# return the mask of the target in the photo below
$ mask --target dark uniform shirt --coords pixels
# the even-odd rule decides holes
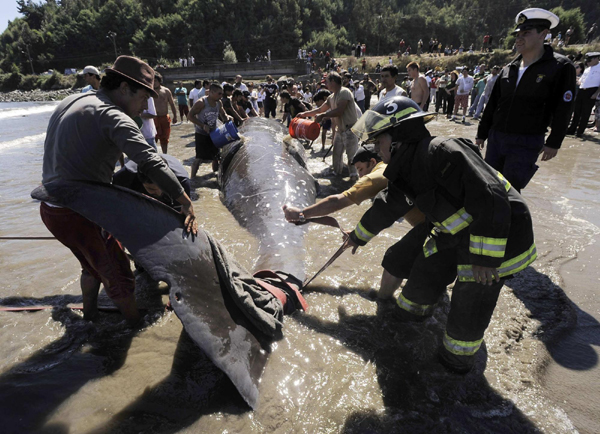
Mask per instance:
[[[556,149],[560,148],[565,135],[571,115],[575,90],[575,68],[567,57],[554,53],[550,46],[544,45],[544,54],[539,60],[528,67],[523,74],[517,87],[517,82],[519,69],[522,57],[518,57],[501,71],[495,84],[478,128],[477,139],[487,139],[490,129],[511,134],[534,135],[544,135],[549,125],[552,131],[546,141],[546,146]]]
[[[470,253],[470,264],[492,267],[501,267],[500,276],[505,277],[521,270],[535,259],[536,254],[530,215],[526,205],[521,197],[499,173],[484,162],[476,146],[466,139],[427,138],[416,144],[403,144],[394,153],[383,175],[389,180],[387,196],[377,196],[372,206],[363,216],[350,237],[357,245],[364,245],[382,230],[390,226],[400,217],[408,212],[414,204],[425,214],[430,225],[436,229],[438,242],[452,242],[452,238],[459,237]]]

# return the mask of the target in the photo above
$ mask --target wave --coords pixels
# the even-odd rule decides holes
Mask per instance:
[[[0,120],[5,119],[17,117],[26,117],[32,115],[45,113],[54,111],[58,103],[50,103],[52,104],[35,105],[31,107],[24,107],[14,108],[0,109]]]
[[[27,145],[43,143],[47,134],[44,131],[44,133],[28,136],[13,140],[5,142],[0,142],[0,152],[6,151],[6,150],[19,147],[27,147]]]

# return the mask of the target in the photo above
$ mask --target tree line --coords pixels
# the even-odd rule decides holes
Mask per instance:
[[[205,62],[223,60],[224,44],[228,41],[240,60],[248,53],[252,59],[270,50],[272,59],[294,58],[299,48],[315,49],[336,55],[349,53],[358,42],[367,44],[367,55],[385,55],[397,52],[400,39],[404,39],[415,50],[419,39],[423,39],[425,47],[432,36],[444,44],[480,47],[484,34],[491,34],[497,42],[505,38],[513,27],[515,14],[528,6],[528,0],[358,0],[47,0],[17,0],[18,10],[24,17],[13,20],[0,37],[0,72],[39,73],[48,69],[82,68],[86,64],[111,64],[116,54],[133,54],[154,64],[170,59],[195,56],[197,66]],[[564,34],[571,24],[576,28],[571,42],[583,40],[587,27],[600,18],[600,3],[586,0],[539,0],[535,6],[550,9],[557,5],[562,20],[559,30]]]

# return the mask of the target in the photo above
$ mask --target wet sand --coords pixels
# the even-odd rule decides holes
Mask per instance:
[[[373,291],[379,285],[381,258],[386,248],[410,229],[406,224],[392,226],[353,256],[346,252],[305,291],[310,310],[286,318],[284,339],[276,344],[262,379],[259,408],[251,413],[228,379],[208,361],[185,334],[175,314],[163,311],[164,290],[138,276],[139,303],[147,309],[144,328],[129,330],[118,314],[102,313],[99,324],[84,323],[79,313],[58,306],[54,311],[31,313],[0,313],[0,402],[5,432],[207,432],[314,432],[377,433],[406,432],[501,432],[592,433],[599,396],[597,356],[600,303],[595,293],[600,277],[597,262],[600,210],[597,199],[600,187],[594,170],[600,161],[599,142],[567,139],[556,160],[543,164],[524,194],[533,213],[539,260],[504,287],[474,371],[464,377],[447,373],[436,361],[435,352],[440,341],[449,307],[447,296],[429,320],[417,326],[398,322],[393,304],[376,302]],[[0,297],[16,297],[14,301],[62,305],[79,299],[77,262],[65,248],[50,241],[4,242],[0,246],[3,286]],[[0,234],[48,235],[37,215],[37,205],[26,197],[39,180],[41,157],[39,149],[22,149],[18,155],[3,156],[5,176],[0,179],[9,190],[1,206],[12,218],[4,222]],[[215,176],[207,163],[193,183],[195,205],[206,230],[215,236],[248,270],[255,267],[257,243],[237,222],[221,202]],[[339,231],[311,225],[305,235],[307,276],[317,271],[341,243]],[[340,180],[321,176],[330,162],[322,163],[318,140],[307,164],[322,186],[322,195],[334,194],[351,185],[348,178]],[[194,150],[191,123],[173,127],[170,152],[190,167]],[[430,125],[435,134],[474,138],[476,123],[463,125],[439,119]],[[367,202],[336,214],[343,226],[350,230],[369,207]]]

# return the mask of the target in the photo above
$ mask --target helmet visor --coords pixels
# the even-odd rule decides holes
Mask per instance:
[[[373,140],[378,133],[378,132],[382,132],[393,125],[390,121],[390,115],[385,115],[368,109],[358,120],[351,129],[354,134],[362,141],[368,142]]]

